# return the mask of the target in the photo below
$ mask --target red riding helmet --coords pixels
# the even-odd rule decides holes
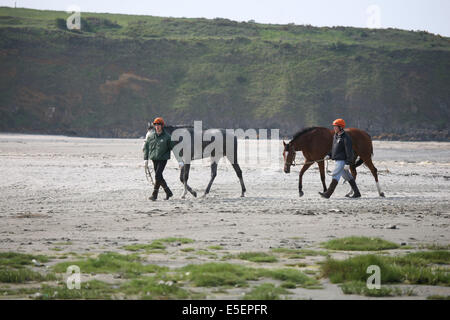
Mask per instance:
[[[155,124],[159,124],[163,126],[164,126],[165,122],[164,124],[164,121],[162,117],[157,117],[153,122],[154,126]]]
[[[335,119],[337,120],[333,121],[333,126],[338,126],[342,128],[345,128],[346,124],[344,120],[342,119]]]

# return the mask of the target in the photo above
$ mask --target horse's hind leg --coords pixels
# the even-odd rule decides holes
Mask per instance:
[[[211,178],[207,187],[205,191],[204,196],[205,196],[209,193],[214,180],[217,174],[217,162],[213,161],[211,164]]]
[[[191,164],[185,164],[181,169],[180,176],[180,180],[184,185],[184,191],[182,197],[184,199],[187,192],[188,191],[195,197],[197,197],[197,193],[189,186],[187,182],[189,178],[189,176],[190,168]]]
[[[246,196],[245,195],[246,190],[243,179],[242,172],[241,168],[240,168],[239,164],[235,163],[232,163],[232,165],[239,179],[241,186],[241,191],[242,189],[241,196],[242,197]]]
[[[183,182],[184,187],[183,194],[182,192],[181,199],[184,199],[187,193],[187,177],[185,175],[186,169],[185,171],[186,165],[182,166],[184,167],[181,167],[180,174],[180,180],[182,184]]]
[[[372,161],[370,157],[369,159],[368,159],[364,162],[366,165],[370,170],[375,179],[376,184],[379,195],[379,196],[384,197],[384,192],[382,192],[379,184],[378,179],[377,168],[374,166]]]

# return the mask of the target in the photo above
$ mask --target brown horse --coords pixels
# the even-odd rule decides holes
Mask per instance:
[[[301,130],[295,134],[292,140],[286,144],[283,140],[284,148],[283,156],[284,158],[284,172],[289,174],[291,165],[294,165],[296,151],[302,151],[305,162],[299,174],[299,194],[301,198],[304,193],[302,190],[302,177],[306,170],[315,162],[318,164],[324,193],[327,189],[325,182],[324,158],[332,148],[334,131],[323,127],[312,127]],[[357,173],[356,168],[364,163],[370,170],[375,179],[378,192],[381,197],[384,197],[384,193],[382,192],[378,182],[377,168],[374,166],[371,158],[373,154],[373,147],[371,137],[365,131],[355,128],[349,128],[344,131],[351,136],[354,155],[354,160],[350,167],[352,175],[356,179]],[[352,191],[346,195],[350,196]],[[359,156],[358,162],[355,159]]]

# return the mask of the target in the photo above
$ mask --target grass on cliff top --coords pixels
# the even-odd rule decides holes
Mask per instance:
[[[283,25],[248,22],[239,22],[221,18],[212,19],[196,18],[173,18],[139,15],[81,12],[81,18],[82,30],[87,34],[100,34],[104,36],[120,38],[124,37],[145,39],[152,38],[189,38],[193,39],[210,38],[256,38],[267,41],[310,41],[320,43],[333,43],[337,46],[344,44],[348,45],[359,44],[370,46],[399,48],[412,47],[427,49],[449,49],[450,45],[448,38],[439,36],[423,31],[414,32],[390,28],[378,30],[348,27],[314,27],[310,25],[303,25],[287,24]],[[71,15],[63,11],[37,10],[33,9],[0,7],[0,27],[34,27],[57,30],[65,30],[65,21]]]

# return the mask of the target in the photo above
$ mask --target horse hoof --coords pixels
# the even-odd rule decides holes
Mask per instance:
[[[245,194],[243,193],[242,192],[241,197],[245,197]]]
[[[380,193],[380,197],[385,197],[385,195],[382,191],[382,193]]]
[[[301,197],[305,194],[304,193],[303,191],[299,191],[299,197]]]
[[[194,191],[193,190],[192,195],[195,197],[197,197],[197,193]]]

